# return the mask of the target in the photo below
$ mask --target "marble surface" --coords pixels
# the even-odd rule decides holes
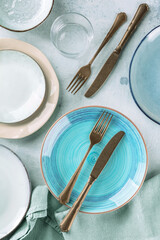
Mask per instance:
[[[22,33],[16,33],[0,28],[0,38],[14,38],[22,40],[34,45],[42,51],[47,56],[55,70],[60,83],[60,95],[58,104],[54,113],[48,122],[37,132],[31,136],[18,140],[14,140],[0,139],[0,143],[5,145],[13,150],[21,159],[28,171],[33,187],[39,184],[44,184],[40,169],[40,154],[42,142],[50,126],[63,114],[78,107],[92,105],[101,105],[116,109],[124,114],[128,117],[135,123],[142,133],[144,137],[148,149],[149,159],[148,177],[157,174],[160,170],[160,159],[159,155],[160,143],[160,126],[149,119],[142,113],[133,100],[129,88],[128,80],[129,70],[129,65],[134,51],[140,41],[146,33],[159,24],[160,20],[160,7],[159,0],[146,0],[151,9],[129,42],[124,50],[116,67],[101,90],[96,95],[89,99],[85,98],[84,94],[94,79],[102,65],[113,50],[121,38],[134,14],[139,4],[144,1],[138,0],[131,1],[125,0],[114,0],[110,1],[106,0],[87,0],[83,1],[79,0],[55,0],[55,4],[51,13],[47,20],[37,28],[28,32]],[[50,30],[52,23],[56,17],[67,12],[77,12],[83,14],[89,18],[93,26],[95,35],[94,39],[87,53],[79,59],[70,59],[64,57],[57,52],[50,40]],[[112,24],[116,15],[119,11],[125,11],[128,16],[128,20],[121,28],[97,58],[93,65],[92,75],[84,87],[78,94],[74,96],[66,92],[65,88],[76,72],[79,67],[88,62],[95,50],[99,45]]]

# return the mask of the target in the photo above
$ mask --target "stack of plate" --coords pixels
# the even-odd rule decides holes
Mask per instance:
[[[47,59],[38,49],[27,43],[13,39],[0,39],[0,70],[1,74],[0,81],[0,138],[21,138],[29,135],[41,128],[43,125],[49,118],[52,114],[57,104],[59,93],[59,84],[55,72]]]

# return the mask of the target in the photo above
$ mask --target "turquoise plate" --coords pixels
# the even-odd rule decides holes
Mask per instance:
[[[103,139],[99,144],[95,145],[87,158],[82,170],[71,195],[71,199],[67,206],[71,207],[83,188],[88,179],[90,173],[100,153],[110,139],[119,131],[124,131],[125,135],[116,149],[103,171],[90,190],[80,210],[87,213],[101,213],[114,210],[126,204],[137,192],[140,188],[145,178],[148,163],[147,152],[144,141],[139,131],[133,123],[127,118],[125,116],[114,110],[103,107],[92,106],[76,109],[62,116],[50,129],[46,136],[42,147],[41,158],[41,168],[44,179],[51,193],[57,198],[68,182],[84,156],[89,146],[89,135],[95,123],[102,113],[105,110],[113,114],[114,116],[106,133]]]

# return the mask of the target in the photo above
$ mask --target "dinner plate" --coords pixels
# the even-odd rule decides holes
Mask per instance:
[[[125,135],[111,157],[103,171],[93,185],[82,205],[81,211],[87,213],[100,213],[112,211],[122,206],[132,199],[142,185],[147,171],[148,160],[146,147],[142,136],[136,126],[125,116],[115,110],[103,107],[90,106],[74,110],[62,116],[50,129],[46,136],[42,147],[41,158],[41,168],[44,179],[51,193],[57,198],[64,188],[77,168],[85,154],[89,146],[89,135],[96,122],[104,110],[114,115],[108,129],[102,141],[98,144],[94,146],[85,163],[73,190],[71,196],[70,201],[67,206],[71,207],[82,190],[97,159],[103,149],[109,140],[119,131],[124,131]]]
[[[0,239],[6,236],[14,230],[20,223],[24,217],[27,210],[29,206],[31,192],[29,178],[28,180],[28,175],[23,165],[18,157],[14,153],[4,146],[0,145]]]
[[[160,124],[160,66],[159,68],[160,60],[160,25],[146,35],[142,40],[135,51],[131,61],[130,68],[129,76],[130,80],[130,87],[132,95],[136,103],[143,112],[151,119],[159,124]]]
[[[40,24],[47,18],[51,11],[53,6],[54,0],[1,0],[0,3],[0,26],[1,26],[9,30],[22,32],[20,31],[27,31],[34,28]]]
[[[56,107],[58,101],[59,93],[59,83],[54,70],[48,60],[42,52],[33,46],[29,44],[19,40],[13,39],[0,39],[0,51],[3,50],[13,50],[21,52],[29,56],[39,65],[43,72],[45,79],[46,86],[46,90],[44,99],[42,103],[35,113],[33,113],[30,117],[23,121],[15,123],[9,124],[4,123],[0,123],[0,138],[7,138],[16,139],[25,137],[31,134],[32,134],[39,129],[46,123],[53,113]]]
[[[43,101],[45,94],[45,79],[42,71],[38,64],[30,57],[23,53],[17,51],[9,50],[2,50],[0,53],[0,71],[1,75],[0,80],[0,122],[11,123],[21,121],[27,118],[33,114],[40,106]]]

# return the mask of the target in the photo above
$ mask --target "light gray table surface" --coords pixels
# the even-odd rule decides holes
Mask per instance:
[[[26,167],[33,187],[40,184],[44,184],[40,169],[40,152],[42,143],[45,135],[52,124],[63,114],[71,110],[82,106],[95,105],[101,105],[116,109],[124,114],[134,122],[142,133],[147,146],[149,157],[148,177],[156,174],[160,172],[160,126],[149,119],[142,113],[135,103],[130,93],[129,84],[121,84],[121,78],[128,78],[129,72],[129,66],[133,53],[140,41],[151,29],[160,24],[160,0],[146,0],[150,7],[150,11],[132,37],[124,50],[116,67],[103,87],[95,96],[89,99],[85,98],[84,94],[94,79],[104,62],[116,46],[124,33],[138,6],[138,5],[144,1],[138,0],[75,0],[56,0],[52,12],[45,22],[35,29],[24,33],[16,33],[0,28],[0,38],[14,38],[22,40],[34,45],[42,51],[47,57],[51,63],[58,77],[60,85],[60,92],[59,101],[56,109],[49,121],[38,131],[32,135],[23,139],[18,140],[0,139],[0,143],[5,145],[14,151],[19,156]],[[60,55],[54,47],[50,40],[50,30],[52,23],[56,17],[67,12],[75,12],[80,13],[88,17],[92,24],[94,29],[94,39],[89,49],[84,56],[79,59],[71,59]],[[93,65],[93,70],[92,75],[84,87],[78,94],[74,96],[66,92],[65,88],[76,72],[78,68],[88,62],[114,21],[116,14],[121,11],[125,11],[128,17],[127,21],[121,28],[97,58]]]

